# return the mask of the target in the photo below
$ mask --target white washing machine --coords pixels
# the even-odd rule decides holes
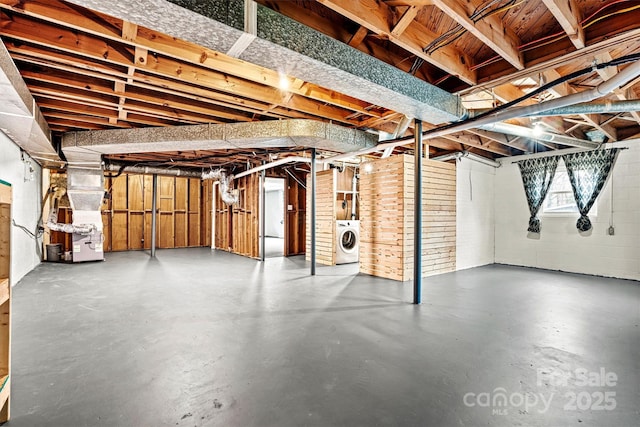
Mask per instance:
[[[359,261],[359,233],[360,221],[352,220],[336,220],[336,264],[354,263]]]

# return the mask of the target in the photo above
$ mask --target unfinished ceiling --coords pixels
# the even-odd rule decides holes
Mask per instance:
[[[225,52],[212,49],[195,24],[174,26],[184,28],[181,38],[165,34],[173,30],[151,8],[184,6],[187,16],[224,23],[232,33],[244,30],[242,0],[207,2],[145,0],[146,8],[131,9],[130,2],[119,1],[0,0],[0,35],[57,140],[68,131],[116,129],[210,123],[244,122],[300,118],[331,122],[353,128],[400,135],[413,133],[411,123],[407,130],[402,101],[408,102],[409,95],[399,90],[399,98],[372,103],[365,86],[352,90],[334,90],[335,81],[313,81],[307,70],[317,62],[312,51],[307,53],[309,60],[284,76],[247,47],[261,48],[267,27],[258,27],[257,38],[248,38],[239,59]],[[418,80],[434,88],[435,106],[449,102],[443,92],[461,96],[462,104],[469,110],[490,108],[519,98],[548,82],[594,64],[640,52],[640,2],[619,0],[545,0],[541,1],[477,0],[370,0],[260,1],[259,17],[276,11],[352,49],[352,58],[366,53],[406,75],[398,80],[411,87]],[[510,123],[530,127],[535,120],[549,131],[580,139],[612,141],[628,139],[640,135],[640,116],[636,111],[609,113],[594,112],[515,120]],[[477,128],[430,140],[431,156],[465,149],[491,158],[561,148],[563,146]],[[524,100],[521,106],[590,89],[615,75],[625,64],[592,71]],[[177,146],[169,158],[200,167],[209,155],[223,156],[225,152],[182,152]],[[602,100],[637,100],[640,90],[638,78]],[[383,79],[370,75],[372,93],[385,90]],[[167,154],[145,154],[144,159],[166,162]],[[122,155],[122,160],[142,160],[132,154]],[[133,22],[141,16],[151,29]],[[98,11],[85,8],[77,4],[95,4]],[[443,118],[434,116],[432,123],[440,123]],[[286,38],[286,33],[269,37]],[[443,112],[454,107],[441,106]]]

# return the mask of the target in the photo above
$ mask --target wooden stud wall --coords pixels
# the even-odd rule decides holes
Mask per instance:
[[[218,190],[215,194],[216,200],[216,248],[237,254],[254,258],[259,258],[259,212],[260,178],[257,173],[232,181],[239,194],[239,202],[231,206],[226,205],[222,200]]]
[[[360,177],[361,224],[360,231],[360,272],[401,281],[411,280],[413,272],[413,258],[414,160],[412,156],[400,155],[369,162],[368,173],[363,167]],[[422,235],[423,255],[423,277],[455,270],[456,232],[456,165],[424,159],[423,168],[423,231]]]
[[[335,212],[336,220],[351,220],[352,205],[354,197],[352,190],[353,182],[352,184],[353,177],[355,173],[355,169],[351,167],[347,167],[341,172],[335,170],[336,178],[336,210]],[[358,213],[359,207],[356,203],[356,218],[358,218]],[[343,208],[343,202],[346,201],[346,206]],[[358,187],[356,186],[356,192]]]
[[[210,194],[211,184],[194,178],[158,176],[157,223],[157,240],[158,248],[176,248],[209,246],[211,241],[211,221]],[[105,189],[111,196],[103,202],[102,212],[104,241],[104,252],[150,249],[151,243],[152,199],[153,195],[152,190],[153,177],[149,175],[131,174],[123,174],[118,177],[105,177]],[[51,243],[62,243],[64,252],[71,249],[71,235],[67,233],[52,232]],[[63,206],[59,209],[58,222],[70,223],[72,214],[68,207]]]
[[[336,200],[335,194],[336,182],[336,175],[333,170],[317,171],[316,178],[317,189],[316,192],[316,257],[317,263],[327,265],[335,265],[335,241],[336,237],[335,224]],[[310,261],[310,216],[307,216],[306,232],[306,244],[305,259]],[[311,207],[311,191],[307,191],[307,206]],[[311,189],[310,174],[307,178],[307,188]]]
[[[306,243],[306,205],[307,193],[306,189],[290,176],[287,175],[285,183],[287,188],[285,195],[286,212],[285,223],[285,247],[284,252],[285,256],[297,255],[305,253]],[[298,177],[299,181],[304,181],[304,178]]]

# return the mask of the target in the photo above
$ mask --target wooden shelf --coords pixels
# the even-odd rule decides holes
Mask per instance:
[[[3,307],[0,311],[0,423],[8,422],[10,415],[10,383],[9,379],[10,371],[10,359],[11,349],[10,345],[11,313],[10,297],[11,297],[10,281],[11,259],[11,243],[9,237],[11,229],[11,187],[0,180],[0,305]]]

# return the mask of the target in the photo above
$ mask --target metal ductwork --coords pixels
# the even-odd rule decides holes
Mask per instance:
[[[51,132],[27,86],[20,74],[3,43],[0,43],[0,97],[2,101],[0,105],[0,130],[39,163],[43,165],[54,164],[59,164],[61,160],[51,143]]]
[[[73,224],[78,226],[93,225],[95,229],[101,232],[103,228],[101,213],[101,208],[104,195],[104,176],[101,169],[83,169],[71,167],[67,169],[67,193],[73,213]]]
[[[556,116],[567,115],[590,114],[623,113],[635,111],[640,111],[640,100],[634,99],[635,100],[613,101],[609,101],[602,103],[580,103],[564,107],[549,110],[528,115],[528,117],[535,117]]]
[[[124,171],[139,174],[147,174],[152,175],[154,174],[168,176],[186,177],[193,178],[202,178],[202,173],[198,171],[188,170],[177,168],[167,168],[143,166],[129,165],[125,163],[114,162],[110,162],[104,165],[104,171],[116,172],[120,173]]]
[[[206,172],[202,174],[202,180],[213,179],[217,179],[219,183],[219,193],[222,200],[226,205],[230,205],[238,203],[239,199],[239,195],[237,191],[231,187],[231,183],[234,177],[227,175],[225,169],[218,169]]]
[[[70,0],[69,2],[173,36],[278,72],[288,76],[297,78],[355,98],[435,124],[456,121],[465,116],[465,111],[458,97],[345,44],[329,37],[253,1],[233,0],[223,0],[200,2],[189,0],[137,0],[135,9],[129,0]]]
[[[597,148],[601,145],[600,143],[579,139],[564,135],[557,134],[539,129],[534,129],[502,122],[501,122],[480,126],[480,129],[516,136],[527,138],[540,141],[553,143],[567,146],[591,149]]]

